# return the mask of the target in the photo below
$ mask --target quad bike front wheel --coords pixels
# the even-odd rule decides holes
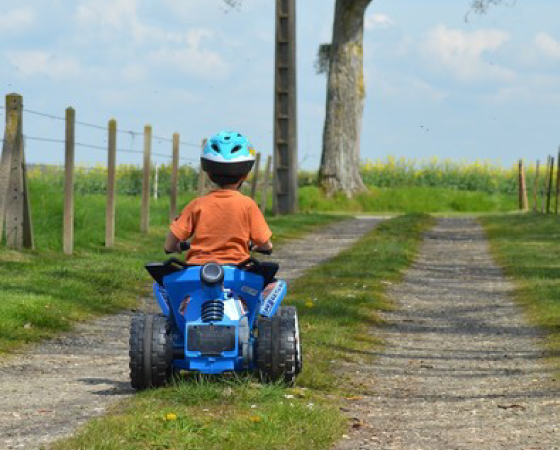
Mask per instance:
[[[281,381],[289,385],[294,385],[296,376],[296,342],[294,330],[291,324],[291,321],[281,315],[276,315],[270,318],[260,318],[258,322],[257,359],[257,366],[260,377],[263,382],[276,382]]]
[[[166,317],[158,314],[138,314],[133,316],[131,322],[129,346],[131,386],[139,390],[165,385],[171,378],[171,367],[173,356],[172,342]]]

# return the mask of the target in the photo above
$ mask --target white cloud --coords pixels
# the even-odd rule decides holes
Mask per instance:
[[[462,81],[491,80],[510,81],[516,77],[515,73],[511,70],[483,59],[483,54],[498,50],[503,44],[509,40],[509,34],[501,30],[479,30],[472,32],[464,32],[460,30],[448,28],[444,25],[439,25],[429,31],[426,38],[422,44],[431,64],[437,63],[449,71],[457,78]]]
[[[208,49],[202,48],[202,41],[213,36],[212,32],[207,29],[197,29],[185,33],[179,45],[171,47],[167,46],[163,46],[149,54],[148,59],[159,66],[164,65],[175,67],[184,73],[214,78],[222,78],[228,74],[228,67],[226,63],[218,53]]]
[[[382,14],[373,14],[365,16],[365,20],[364,25],[366,29],[383,28],[388,28],[394,25],[396,23],[387,16]]]
[[[120,71],[120,75],[123,80],[129,82],[137,82],[146,80],[148,73],[147,69],[143,66],[139,64],[133,63],[129,63],[124,66]]]
[[[373,86],[372,95],[375,102],[377,97],[398,98],[403,99],[408,101],[418,99],[430,102],[440,102],[444,100],[448,97],[448,93],[424,80],[405,73],[401,74],[395,73],[387,74],[376,70],[376,73],[367,77],[369,84]]]
[[[555,59],[560,59],[560,42],[556,40],[548,34],[544,32],[539,32],[536,36],[534,40],[536,46],[538,50],[546,56]]]
[[[34,23],[35,19],[35,15],[32,9],[28,7],[11,10],[13,11],[4,12],[0,16],[0,34],[5,34],[24,31]]]
[[[7,52],[6,56],[9,62],[24,76],[45,75],[56,80],[74,78],[80,74],[81,70],[79,63],[74,58],[63,56],[58,56],[45,51],[20,51],[18,52]]]
[[[85,25],[93,26],[98,25],[104,27],[121,28],[128,24],[128,22],[137,20],[137,5],[136,0],[93,1],[91,0],[79,4],[76,11],[76,17],[78,21]]]
[[[80,26],[89,29],[97,30],[104,33],[108,30],[129,34],[135,41],[142,42],[150,39],[161,40],[165,36],[165,32],[159,28],[147,25],[140,18],[138,11],[138,0],[87,0],[78,5],[76,12],[76,19]]]

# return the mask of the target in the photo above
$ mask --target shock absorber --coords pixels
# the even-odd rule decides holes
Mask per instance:
[[[217,322],[222,320],[224,315],[224,303],[221,299],[207,300],[202,306],[201,311],[201,317],[203,322]]]

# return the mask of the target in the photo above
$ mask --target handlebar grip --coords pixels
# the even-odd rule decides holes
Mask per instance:
[[[180,245],[180,247],[181,251],[185,251],[190,249],[190,243],[187,241],[181,241],[179,245]]]

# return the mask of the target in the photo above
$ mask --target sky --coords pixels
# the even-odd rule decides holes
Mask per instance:
[[[76,163],[87,166],[106,163],[106,124],[112,117],[118,121],[118,163],[141,165],[142,129],[151,123],[155,136],[153,148],[155,162],[168,164],[172,146],[168,140],[174,132],[180,133],[182,162],[196,165],[201,139],[223,129],[235,129],[247,135],[259,152],[270,155],[272,146],[274,54],[274,0],[244,0],[239,8],[229,8],[223,0],[48,0],[0,0],[0,94],[16,92],[24,96],[24,128],[27,163],[63,164],[65,150],[60,142],[46,142],[35,139],[64,140],[64,111],[69,105],[76,109],[76,142]],[[470,0],[374,0],[366,11],[364,41],[366,93],[361,150],[363,160],[398,156],[423,160],[431,157],[491,161],[509,165],[519,158],[537,159],[556,152],[560,143],[560,2],[553,0],[510,0],[506,5],[492,8],[486,15],[468,15]],[[316,169],[320,159],[325,106],[326,77],[315,73],[314,64],[319,45],[331,40],[334,0],[297,0],[298,127],[298,149],[301,168]],[[0,120],[4,121],[4,111],[0,108]]]

